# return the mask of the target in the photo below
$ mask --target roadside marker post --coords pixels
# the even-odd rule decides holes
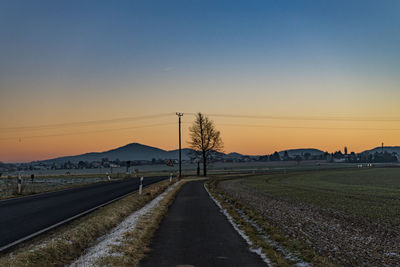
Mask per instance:
[[[18,177],[18,182],[17,186],[18,188],[18,194],[21,194],[22,190],[22,178],[20,173]]]
[[[172,178],[173,174],[171,172],[170,175],[170,180],[169,178],[171,184],[172,181]]]
[[[143,181],[144,177],[142,176],[140,179],[139,191],[139,195],[143,194],[142,193]]]

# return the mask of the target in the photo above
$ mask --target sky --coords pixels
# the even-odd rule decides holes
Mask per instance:
[[[365,0],[327,1],[322,0],[284,1],[103,1],[97,0],[71,1],[41,1],[1,0],[0,6],[0,162],[22,162],[95,151],[103,151],[133,142],[137,142],[166,149],[175,149],[178,145],[176,112],[183,112],[183,146],[188,146],[188,128],[194,120],[194,113],[203,112],[213,119],[223,138],[226,152],[238,152],[248,154],[265,154],[284,149],[311,147],[333,152],[347,146],[350,151],[358,152],[380,145],[400,145],[400,2],[396,0],[372,1]]]

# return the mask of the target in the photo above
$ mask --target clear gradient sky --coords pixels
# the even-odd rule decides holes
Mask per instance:
[[[289,148],[312,147],[332,151],[348,146],[349,150],[358,152],[384,143],[388,145],[400,145],[400,0],[369,1],[365,0],[353,1],[271,1],[99,1],[40,1],[1,0],[0,7],[0,161],[11,162],[45,159],[51,157],[106,150],[132,142],[138,142],[166,149],[175,149],[177,145],[177,118],[173,112],[194,113],[200,111],[210,115],[222,133],[226,152],[235,151],[250,154],[264,154]],[[185,114],[183,132],[185,144],[188,139],[188,128],[194,119],[193,115]],[[250,117],[211,116],[211,114],[249,115]],[[137,117],[167,113],[171,115],[140,118]],[[70,124],[67,123],[94,121],[90,123]],[[255,118],[254,115],[275,117]]]

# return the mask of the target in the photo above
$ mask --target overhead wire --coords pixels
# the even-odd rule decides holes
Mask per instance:
[[[208,113],[203,114],[212,117],[234,118],[251,119],[256,119],[279,120],[288,120],[311,121],[351,121],[372,122],[400,122],[400,117],[363,117],[341,116],[286,116],[264,115],[250,115],[230,114]],[[184,113],[187,115],[195,115],[198,113]]]
[[[160,118],[170,116],[175,114],[173,113],[162,113],[160,114],[148,115],[144,116],[130,117],[119,118],[109,119],[105,119],[88,121],[74,122],[64,123],[52,124],[24,126],[10,127],[6,127],[0,128],[0,131],[27,130],[32,130],[51,129],[64,128],[68,127],[72,127],[91,126],[100,124],[100,125],[124,122],[131,121],[143,120],[147,119]]]
[[[65,133],[61,134],[38,135],[32,136],[22,136],[17,138],[15,137],[4,138],[0,138],[0,141],[10,140],[19,139],[43,138],[46,137],[57,137],[74,135],[78,135],[94,133],[108,132],[128,130],[145,128],[163,126],[175,124],[176,123],[157,123],[159,124],[154,124],[138,126],[128,127],[119,128],[103,130],[97,130],[82,132]]]
[[[320,116],[280,116],[258,115],[223,114],[213,113],[205,113],[205,115],[212,117],[230,118],[249,119],[283,120],[291,120],[330,121],[360,121],[364,122],[371,121],[383,121],[387,122],[400,121],[400,118],[392,117],[336,117],[328,116],[324,117]],[[164,113],[133,117],[129,117],[110,119],[106,119],[87,121],[52,124],[32,126],[9,127],[1,128],[0,129],[2,133],[9,131],[26,130],[61,129],[72,127],[92,126],[109,124],[132,121],[160,118],[172,116],[176,114],[171,112],[172,113]],[[362,127],[358,128],[350,127],[317,127],[295,126],[264,125],[238,124],[222,123],[219,126],[244,127],[280,128],[285,129],[300,129],[323,130],[365,130],[394,131],[400,130],[395,128],[366,128]],[[22,136],[17,138],[25,139],[49,137],[53,137],[85,134],[125,130],[171,125],[176,123],[159,123],[155,124],[138,126],[118,128],[103,130],[98,130],[79,132],[56,134]],[[4,138],[0,138],[0,141],[17,139],[14,137],[6,137]],[[186,115],[195,115],[198,113],[183,113]]]
[[[217,124],[220,126],[244,127],[248,127],[267,128],[272,128],[293,129],[301,129],[322,130],[366,130],[383,131],[387,131],[385,130],[392,131],[400,131],[400,128],[372,128],[352,127],[315,127],[295,126],[289,126],[269,125],[259,125],[239,124],[224,124]]]

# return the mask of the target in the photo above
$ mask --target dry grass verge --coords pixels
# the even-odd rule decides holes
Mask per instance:
[[[204,179],[192,178],[194,179],[189,178],[181,181],[181,183],[167,194],[160,202],[157,208],[152,210],[139,219],[139,222],[134,230],[126,233],[120,245],[113,247],[111,255],[100,258],[97,262],[98,266],[139,266],[140,261],[144,258],[146,253],[149,251],[149,247],[151,240],[161,221],[164,217],[168,210],[169,205],[173,202],[176,194],[185,183],[198,180],[202,180]]]
[[[142,195],[135,193],[95,211],[90,214],[58,228],[20,246],[13,251],[0,257],[0,266],[65,266],[81,255],[84,250],[93,245],[97,238],[105,234],[111,229],[120,223],[126,217],[143,206],[163,192],[170,185],[169,180],[165,180],[145,188]]]

